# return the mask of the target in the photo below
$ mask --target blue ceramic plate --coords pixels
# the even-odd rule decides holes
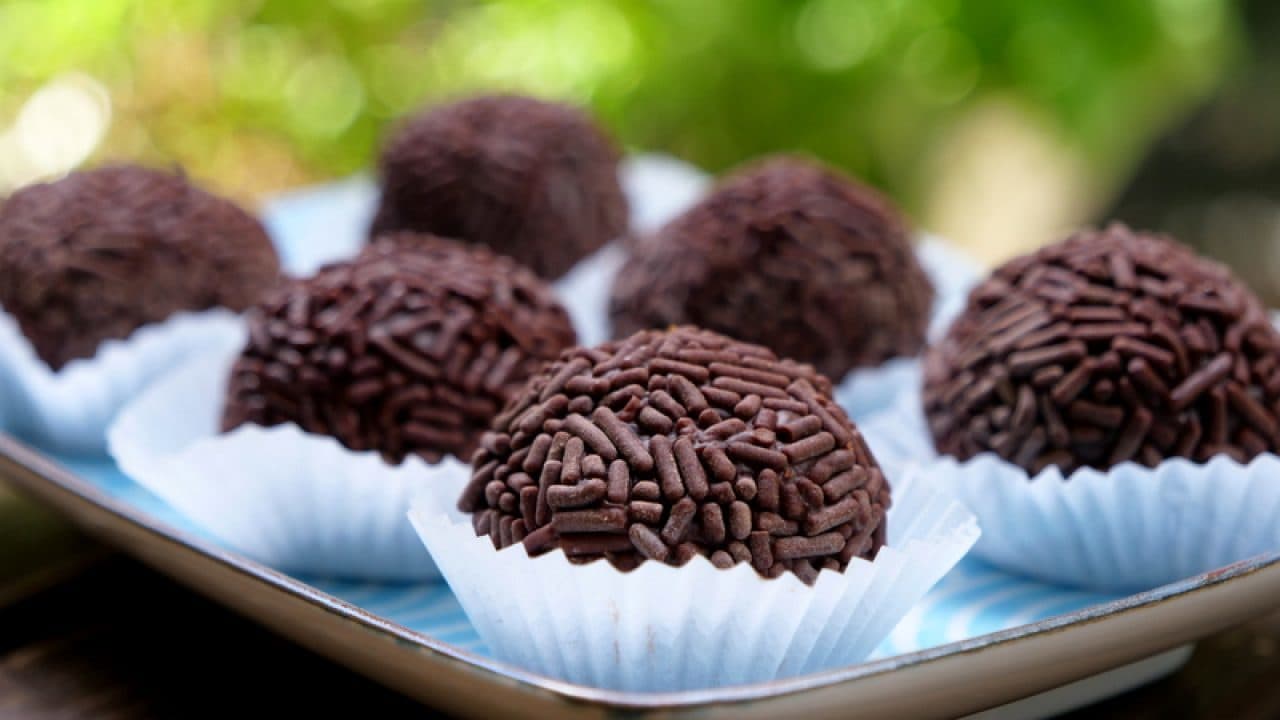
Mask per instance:
[[[975,560],[964,560],[900,623],[874,656],[885,657],[926,649],[1023,625],[1114,599],[1108,596],[1054,587],[1011,576]],[[404,627],[486,657],[487,651],[446,585],[440,582],[413,584],[386,584],[330,578],[305,577],[299,579],[325,592]],[[217,544],[219,540],[202,530],[125,476],[109,461],[60,458],[61,464],[111,497],[179,530]]]
[[[206,594],[317,651],[436,707],[471,716],[506,714],[589,717],[620,713],[710,717],[846,716],[854,709],[860,717],[954,715],[993,707],[1074,682],[1010,711],[1020,716],[1058,711],[1126,688],[1174,668],[1186,655],[1181,645],[1275,607],[1280,591],[1280,556],[1265,556],[1139,595],[1118,598],[1055,587],[1012,576],[973,560],[962,561],[897,627],[867,663],[758,685],[666,694],[619,693],[558,682],[491,659],[446,584],[378,584],[339,578],[297,578],[278,573],[232,552],[101,459],[50,458],[0,435],[0,476],[31,492],[90,530]],[[374,195],[368,181],[360,178],[279,199],[268,207],[266,219],[290,272],[307,274],[324,262],[348,256],[361,242]],[[706,180],[700,173],[663,159],[632,160],[625,177],[638,225],[652,227],[696,197]]]
[[[878,652],[878,656],[897,655],[1022,625],[1113,598],[1106,596],[1071,591],[1023,580],[971,560],[962,563],[897,629]],[[367,178],[360,177],[294,193],[268,204],[264,216],[282,254],[286,268],[297,274],[310,273],[324,262],[347,257],[363,244],[377,192]],[[389,586],[310,577],[311,584],[405,626],[483,654],[485,650],[446,588],[438,586]],[[633,159],[623,171],[630,201],[642,225],[655,226],[673,212],[693,201],[702,188],[700,172],[666,158],[644,157]],[[104,486],[118,489],[121,498],[137,505],[142,491],[103,467],[81,468],[85,476]],[[956,282],[937,282],[943,305],[959,305],[975,272],[966,267],[953,268]],[[183,522],[171,512],[166,512],[166,522]]]
[[[0,434],[0,477],[43,500],[87,529],[214,599],[253,618],[289,638],[430,705],[461,715],[597,718],[608,715],[680,717],[847,717],[854,707],[859,717],[952,716],[997,707],[997,717],[1036,717],[1062,711],[1135,686],[1174,669],[1189,656],[1184,644],[1274,609],[1280,596],[1280,553],[1259,557],[1141,594],[1115,599],[1058,589],[1012,577],[972,561],[960,564],[907,616],[869,662],[767,683],[676,693],[625,693],[567,684],[491,659],[445,584],[385,585],[283,575],[230,551],[118,472],[109,461],[65,458],[58,462]]]

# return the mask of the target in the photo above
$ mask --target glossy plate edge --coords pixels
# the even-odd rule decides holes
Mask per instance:
[[[513,715],[593,718],[614,715],[644,715],[759,718],[802,713],[808,718],[855,714],[863,718],[913,716],[956,716],[997,706],[1163,652],[1280,607],[1280,552],[1267,554],[1150,591],[1021,627],[921,651],[801,677],[738,687],[664,694],[623,693],[568,684],[463,651],[370,614],[292,578],[159,523],[120,502],[13,439],[0,434],[0,477],[47,503],[105,541],[118,546],[179,581],[308,648],[429,705],[466,716]]]

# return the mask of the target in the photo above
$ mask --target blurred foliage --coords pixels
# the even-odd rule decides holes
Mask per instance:
[[[804,0],[331,0],[0,0],[0,129],[29,94],[60,73],[76,69],[97,78],[111,93],[115,120],[98,156],[180,163],[223,188],[245,196],[367,167],[388,122],[425,102],[483,89],[518,89],[589,104],[629,148],[667,150],[710,169],[721,169],[768,150],[809,151],[889,189],[909,206],[921,207],[929,157],[958,116],[988,96],[1013,100],[1081,157],[1102,184],[1114,183],[1150,139],[1209,89],[1228,63],[1238,32],[1229,0]]]

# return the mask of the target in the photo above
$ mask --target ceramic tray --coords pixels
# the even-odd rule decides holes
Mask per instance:
[[[1014,718],[1046,715],[1109,695],[1171,671],[1185,661],[1193,640],[1276,607],[1280,596],[1280,555],[1261,557],[1126,599],[1066,590],[1011,576],[970,559],[961,563],[896,628],[867,663],[769,683],[672,694],[629,694],[567,684],[492,660],[445,584],[389,585],[286,576],[231,551],[118,472],[109,461],[52,457],[0,434],[0,479],[32,493],[106,541],[121,547],[177,579],[314,650],[437,708],[469,716],[599,717],[609,715],[768,717],[790,714],[872,717],[953,716],[992,709]],[[347,256],[361,243],[375,193],[369,181],[359,178],[282,198],[266,208],[265,218],[289,271],[305,275],[327,260]],[[622,174],[638,230],[651,228],[697,195],[706,178],[667,158],[631,158]],[[947,270],[934,280],[953,306],[963,295],[966,275],[942,245],[925,243],[921,253],[942,250],[944,256],[924,259]],[[580,283],[571,285],[576,296],[601,289]],[[586,324],[575,314],[581,334],[601,331]]]
[[[438,709],[466,716],[602,717],[612,715],[682,717],[952,717],[996,707],[998,716],[1029,717],[1060,711],[1131,687],[1177,668],[1188,656],[1187,643],[1273,609],[1280,594],[1280,553],[1255,558],[1145,593],[1117,599],[1063,591],[1013,578],[969,560],[948,576],[898,628],[870,662],[763,684],[667,694],[616,693],[552,680],[490,659],[445,586],[355,584],[287,576],[223,549],[103,461],[56,461],[0,434],[0,478],[41,499],[89,531],[199,591],[315,651]]]

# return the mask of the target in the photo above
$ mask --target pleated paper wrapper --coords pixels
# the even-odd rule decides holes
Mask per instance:
[[[412,581],[436,578],[439,573],[404,516],[413,496],[436,483],[449,482],[459,486],[469,477],[469,468],[451,458],[433,465],[412,457],[398,466],[390,466],[375,452],[351,452],[333,438],[305,433],[293,423],[273,427],[243,426],[225,435],[218,432],[225,388],[234,353],[193,361],[162,379],[122,412],[110,432],[110,450],[122,471],[212,536],[249,557],[281,571],[304,576],[389,581]]]
[[[582,565],[570,563],[559,549],[531,559],[519,544],[497,552],[488,538],[475,536],[469,517],[455,510],[456,489],[437,486],[416,497],[409,517],[471,621],[496,658],[535,672],[590,687],[649,692],[686,690],[759,682],[853,664],[866,658],[916,602],[966,553],[980,534],[973,516],[952,498],[925,485],[908,482],[895,489],[894,504],[889,513],[889,543],[872,562],[856,559],[843,574],[824,569],[811,587],[789,573],[772,580],[762,578],[746,563],[721,571],[699,556],[681,568],[650,561],[625,574],[603,561]]]
[[[945,240],[929,235],[921,236],[916,248],[917,257],[934,285],[935,295],[928,331],[930,342],[941,337],[954,319],[963,310],[969,291],[984,275],[982,268]],[[900,357],[891,359],[877,367],[856,369],[850,372],[840,381],[835,390],[835,399],[855,422],[862,422],[892,407],[900,395],[913,389],[919,378],[920,362],[919,357]]]
[[[614,242],[580,262],[554,286],[578,333],[580,345],[595,345],[611,338],[608,307],[614,277],[626,260],[626,249]],[[933,237],[924,237],[917,247],[917,255],[935,285],[936,295],[930,323],[929,338],[939,337],[963,308],[968,292],[981,276],[980,268],[944,241]],[[835,390],[835,398],[854,420],[859,422],[889,408],[901,393],[909,391],[918,377],[919,357],[893,358],[878,367],[855,369],[840,380]]]
[[[957,496],[978,518],[984,532],[973,554],[1005,570],[1060,585],[1121,594],[1144,590],[1205,573],[1280,547],[1280,457],[1267,453],[1244,465],[1222,455],[1200,465],[1184,459],[1168,459],[1152,469],[1127,461],[1105,472],[1086,468],[1065,477],[1053,466],[1032,477],[1024,470],[988,452],[965,462],[938,455],[932,446],[918,390],[902,397],[892,409],[861,425],[866,440],[890,479],[909,473]]]
[[[294,275],[309,275],[326,263],[353,257],[365,244],[378,190],[367,176],[358,176],[348,180],[278,198],[269,206],[264,219],[278,243],[286,269]],[[619,168],[619,178],[629,204],[631,232],[638,235],[650,234],[700,200],[711,186],[712,177],[687,163],[661,154],[643,154],[626,157]],[[608,306],[614,277],[628,256],[622,241],[612,242],[583,259],[552,286],[570,315],[581,345],[593,346],[611,338]],[[926,234],[917,239],[917,256],[935,286],[936,296],[930,322],[930,337],[937,337],[963,308],[969,290],[984,275],[981,267],[945,240]],[[918,358],[895,358],[878,367],[855,370],[837,380],[836,399],[856,422],[884,410],[892,403],[918,366]]]
[[[46,452],[85,456],[103,455],[106,450],[106,430],[120,409],[151,382],[201,352],[239,342],[244,332],[239,318],[229,311],[218,309],[192,313],[177,313],[164,321],[141,327],[125,339],[105,340],[92,358],[73,360],[56,372],[40,359],[12,316],[0,311],[0,418],[5,430]]]

